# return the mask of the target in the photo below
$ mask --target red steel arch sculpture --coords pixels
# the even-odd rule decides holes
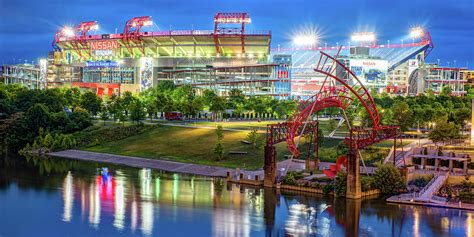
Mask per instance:
[[[336,107],[345,111],[354,100],[358,100],[370,116],[371,127],[353,127],[349,129],[349,136],[344,139],[349,148],[349,153],[347,156],[347,190],[346,197],[351,198],[361,198],[360,175],[360,158],[357,151],[380,141],[392,138],[396,139],[398,135],[399,126],[383,126],[380,122],[380,117],[373,99],[370,94],[363,84],[349,68],[340,61],[322,51],[319,60],[314,70],[326,77],[325,78],[320,91],[305,101],[301,103],[296,114],[285,123],[286,129],[278,129],[285,132],[285,137],[278,140],[281,141],[285,140],[293,157],[299,157],[298,143],[295,143],[295,138],[305,133],[305,127],[313,122],[311,118],[313,114],[323,109],[331,107]],[[265,160],[265,184],[269,185],[274,179],[275,164],[270,165],[275,159],[275,153],[272,142],[267,142]],[[341,48],[339,48],[338,55]]]
[[[345,111],[353,101],[353,98],[357,99],[365,109],[369,115],[371,122],[371,128],[355,127],[350,129],[351,136],[345,139],[350,148],[361,149],[379,141],[394,137],[397,133],[398,126],[383,126],[380,122],[380,116],[377,110],[376,105],[369,91],[352,71],[345,65],[326,53],[322,52],[320,58],[314,71],[318,72],[326,77],[323,83],[323,86],[320,91],[302,103],[298,112],[286,122],[288,127],[286,137],[288,147],[294,157],[300,156],[294,139],[299,135],[297,132],[308,120],[313,114],[323,109],[330,107],[338,107]],[[332,86],[325,86],[328,82]]]

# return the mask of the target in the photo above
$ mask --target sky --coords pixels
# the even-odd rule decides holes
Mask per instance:
[[[314,31],[318,33],[321,45],[347,44],[352,33],[363,31],[374,31],[380,44],[385,44],[389,39],[391,44],[396,43],[411,41],[408,35],[411,27],[421,26],[430,32],[435,46],[427,61],[434,62],[440,61],[442,66],[458,66],[474,68],[474,0],[300,0],[169,0],[118,0],[110,1],[88,0],[0,0],[0,63],[12,63],[26,60],[30,62],[46,56],[52,49],[51,45],[55,32],[63,26],[75,24],[86,21],[97,20],[100,26],[99,34],[106,33],[122,32],[125,22],[132,17],[145,15],[152,16],[154,24],[149,30],[187,30],[194,29],[209,30],[213,29],[213,17],[216,12],[249,12],[253,22],[246,29],[251,30],[272,30],[272,47],[289,45],[294,37],[304,31]]]

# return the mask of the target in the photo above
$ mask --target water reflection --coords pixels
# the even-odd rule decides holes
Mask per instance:
[[[472,212],[410,206],[388,205],[379,200],[335,200],[318,196],[309,196],[287,193],[280,193],[273,189],[256,189],[227,183],[223,180],[195,176],[171,174],[148,169],[137,169],[84,162],[69,163],[62,160],[57,162],[47,159],[47,166],[37,159],[30,159],[28,163],[22,163],[11,166],[1,162],[0,179],[8,185],[0,187],[0,200],[10,200],[9,196],[20,198],[27,194],[22,194],[21,190],[32,190],[36,192],[34,204],[48,206],[53,202],[51,198],[42,199],[40,191],[58,187],[59,192],[51,194],[60,197],[61,219],[66,226],[62,227],[56,222],[42,227],[51,229],[66,228],[70,233],[79,234],[72,231],[84,231],[84,223],[97,233],[112,235],[123,232],[127,235],[204,236],[353,236],[473,236],[474,220]],[[2,232],[12,226],[7,225],[9,218],[15,221],[22,207],[17,205],[12,209],[7,201],[0,209],[6,215],[0,215],[0,235],[8,236],[10,232]],[[47,219],[55,219],[59,214],[52,212],[40,212]],[[34,228],[25,228],[25,235],[35,235]],[[13,191],[19,187],[21,191]],[[48,171],[48,175],[41,174]]]

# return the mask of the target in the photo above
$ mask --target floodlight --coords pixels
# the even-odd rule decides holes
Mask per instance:
[[[414,27],[416,28],[412,28],[410,32],[410,36],[413,38],[419,38],[423,36],[424,32],[422,28],[420,27]]]
[[[145,21],[143,25],[146,26],[150,26],[154,23],[150,20],[146,21]]]
[[[317,37],[314,35],[298,35],[300,36],[296,36],[293,40],[294,44],[299,45],[315,45],[317,41]]]
[[[70,27],[67,26],[63,28],[62,32],[65,36],[69,37],[73,37],[75,34],[74,30]]]
[[[360,42],[368,42],[375,41],[376,38],[374,33],[372,32],[361,32],[359,33],[355,33],[351,36],[351,40],[353,41]]]

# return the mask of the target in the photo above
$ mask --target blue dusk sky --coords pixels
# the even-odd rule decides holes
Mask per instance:
[[[154,25],[147,30],[184,30],[197,29],[208,30],[213,29],[213,15],[217,12],[249,12],[253,22],[248,26],[248,30],[272,30],[272,47],[289,45],[295,35],[305,31],[318,32],[321,44],[328,43],[328,45],[345,44],[350,40],[351,33],[361,31],[374,31],[380,44],[385,44],[390,39],[390,44],[411,41],[408,35],[410,27],[421,26],[431,33],[435,48],[426,60],[435,63],[439,58],[441,65],[460,66],[474,68],[474,0],[359,0],[285,0],[192,0],[188,1],[176,0],[119,0],[109,1],[87,0],[0,0],[0,63],[11,63],[21,60],[35,61],[40,57],[45,57],[52,48],[51,43],[55,33],[61,26],[72,25],[85,21],[97,20],[100,26],[98,33],[107,33],[122,32],[126,20],[135,16],[149,15],[153,17]]]

